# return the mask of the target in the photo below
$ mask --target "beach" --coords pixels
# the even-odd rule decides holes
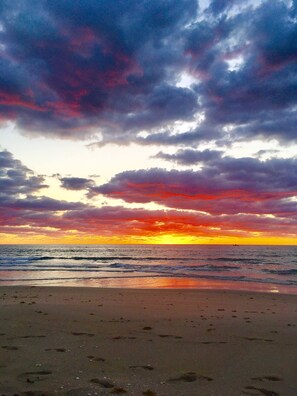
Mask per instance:
[[[17,395],[146,395],[235,396],[242,395],[295,396],[297,392],[296,362],[297,340],[297,295],[218,290],[154,289],[132,289],[102,288],[1,286],[0,291],[0,394],[8,396]]]

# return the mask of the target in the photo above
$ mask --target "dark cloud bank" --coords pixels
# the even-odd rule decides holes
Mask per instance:
[[[104,0],[100,1],[66,0],[38,1],[26,0],[2,0],[0,6],[0,40],[1,46],[0,75],[0,116],[2,120],[15,120],[20,127],[30,133],[81,139],[99,132],[103,133],[103,142],[116,141],[120,143],[138,142],[142,144],[180,144],[191,145],[203,140],[224,138],[224,126],[233,124],[232,140],[259,137],[266,139],[276,138],[282,141],[296,141],[297,57],[297,39],[296,4],[275,0],[264,1],[259,7],[242,7],[247,3],[242,1],[212,1],[207,9],[202,13],[196,0],[136,0]],[[198,112],[205,114],[205,122],[191,130],[176,137],[170,129],[159,131],[174,121],[190,120]],[[190,88],[176,85],[180,75],[186,72],[196,80]],[[138,132],[143,129],[150,132],[147,138],[139,137]]]

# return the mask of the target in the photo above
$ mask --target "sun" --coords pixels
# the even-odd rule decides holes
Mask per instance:
[[[154,244],[166,244],[170,245],[177,244],[189,244],[198,243],[198,238],[194,237],[190,235],[169,234],[168,234],[164,234],[162,235],[158,235],[147,238],[149,239],[149,243]],[[202,241],[199,243],[203,243]]]

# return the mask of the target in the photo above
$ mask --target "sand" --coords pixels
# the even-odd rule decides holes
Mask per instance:
[[[237,396],[242,395],[297,396],[297,296],[228,291],[182,290],[153,290],[34,287],[0,287],[0,395],[130,395]]]

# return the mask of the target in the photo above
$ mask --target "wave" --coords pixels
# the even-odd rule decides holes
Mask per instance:
[[[188,258],[166,257],[156,257],[150,256],[146,257],[138,256],[137,257],[133,256],[79,256],[44,256],[38,257],[32,256],[34,257],[22,258],[14,258],[8,257],[0,259],[0,263],[3,260],[20,261],[40,261],[49,260],[47,261],[54,260],[64,260],[87,261],[102,261],[119,260],[140,261],[138,260],[151,261],[155,260],[157,261],[161,260],[170,261],[182,260],[186,261],[189,260],[193,260],[193,258]]]
[[[210,271],[221,272],[240,269],[240,266],[216,265],[200,265],[196,266],[178,265],[148,265],[138,264],[116,263],[100,266],[93,264],[86,264],[79,266],[72,264],[60,265],[56,264],[50,265],[42,265],[38,264],[30,265],[4,266],[0,266],[0,270],[5,271],[66,271],[73,272],[77,271],[92,272],[102,272],[119,270],[122,272],[133,271],[141,273],[145,272],[164,273],[173,274],[183,272],[186,274],[193,272],[201,272]]]
[[[267,269],[263,269],[263,272],[279,275],[297,275],[297,269],[289,269],[279,270]]]
[[[240,262],[252,264],[257,264],[262,263],[262,259],[251,258],[233,257],[220,257],[213,260],[218,261],[226,262],[224,261],[233,262]],[[212,260],[214,259],[209,259]]]
[[[0,265],[6,264],[6,265],[10,264],[11,265],[23,263],[31,263],[41,261],[73,261],[77,262],[81,261],[86,262],[90,262],[103,263],[111,261],[127,261],[138,262],[155,261],[156,263],[163,262],[192,262],[193,264],[202,262],[207,263],[218,263],[222,262],[237,263],[262,264],[263,260],[254,258],[230,257],[214,257],[216,258],[208,257],[182,257],[150,256],[140,256],[142,255],[134,256],[65,256],[60,256],[44,256],[18,257],[4,257],[0,258]],[[272,264],[277,265],[277,262]]]

